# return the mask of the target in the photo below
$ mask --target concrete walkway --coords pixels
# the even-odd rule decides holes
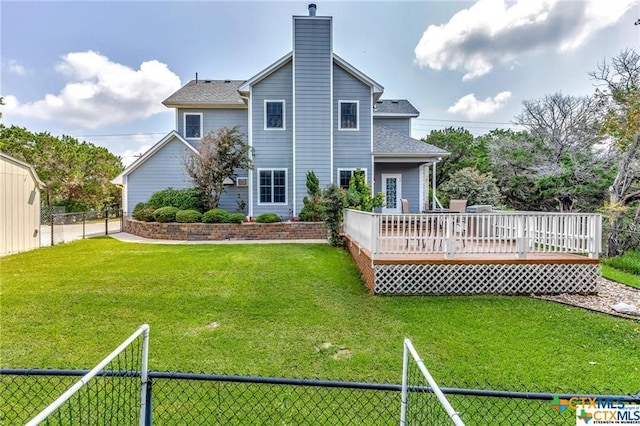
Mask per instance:
[[[150,239],[141,237],[125,232],[117,232],[119,233],[109,234],[109,236],[120,241],[130,243],[163,244],[171,245],[186,244],[194,245],[197,244],[217,244],[221,245],[230,244],[328,244],[327,239],[311,239],[289,240],[239,240],[235,239],[231,240],[172,240]]]

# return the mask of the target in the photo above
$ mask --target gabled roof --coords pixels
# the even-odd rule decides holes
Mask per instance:
[[[0,157],[3,158],[7,161],[15,164],[24,168],[28,170],[32,177],[36,185],[40,189],[44,189],[46,185],[40,180],[35,169],[32,165],[0,151]]]
[[[377,99],[384,91],[384,87],[363,73],[343,59],[334,53],[333,56],[335,63],[357,78],[364,83],[373,88],[374,96]]]
[[[131,173],[143,164],[156,153],[171,141],[177,140],[185,145],[189,149],[194,152],[198,152],[195,147],[188,143],[177,131],[173,130],[169,133],[131,164],[110,182],[114,184],[123,184],[123,178]]]
[[[419,117],[419,112],[407,99],[380,99],[374,104],[373,117]]]
[[[290,52],[285,55],[270,65],[248,80],[244,82],[238,87],[238,91],[244,93],[249,93],[249,87],[257,83],[265,78],[285,65],[292,60],[293,52]]]
[[[339,66],[359,80],[373,88],[375,98],[379,97],[384,91],[384,87],[363,73],[343,59],[338,56],[334,53],[333,58],[334,63]],[[253,77],[246,81],[238,88],[239,92],[248,93],[249,87],[259,82],[291,61],[293,57],[293,52],[288,53],[269,66],[261,71]]]
[[[164,99],[163,104],[168,107],[190,107],[192,106],[214,108],[218,107],[231,108],[246,108],[246,103],[238,91],[238,87],[246,81],[242,80],[204,80],[192,80],[165,100]]]
[[[432,159],[438,159],[444,156],[448,156],[449,152],[437,147],[412,138],[400,132],[390,129],[386,127],[374,124],[373,129],[373,154],[375,158],[397,158],[404,157]]]

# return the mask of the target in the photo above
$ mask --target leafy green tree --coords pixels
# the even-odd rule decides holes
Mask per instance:
[[[331,184],[325,188],[322,194],[322,199],[321,203],[323,214],[327,228],[329,243],[333,246],[338,247],[342,245],[342,240],[340,236],[340,230],[343,219],[343,211],[345,207],[345,195],[343,190],[335,184]]]
[[[443,149],[450,153],[449,157],[444,157],[438,164],[436,168],[436,184],[438,186],[447,180],[457,171],[469,167],[473,167],[477,169],[481,172],[487,172],[490,168],[489,158],[484,139],[478,138],[477,140],[469,131],[463,128],[456,128],[451,127],[441,130],[435,130],[420,140]]]
[[[539,162],[536,166],[537,183],[543,197],[544,209],[552,209],[555,205],[557,210],[564,212],[573,210],[577,208],[593,210],[603,200],[604,194],[594,195],[592,188],[604,188],[608,183],[606,169],[611,167],[609,157],[596,150],[596,145],[603,141],[599,133],[598,110],[596,101],[590,97],[577,97],[555,93],[536,100],[527,100],[523,102],[523,110],[515,119],[515,123],[524,126],[537,141],[536,145]]]
[[[359,168],[354,171],[354,172],[350,180],[348,189],[346,190],[345,197],[345,208],[352,208],[358,210],[370,212],[375,208],[382,207],[384,204],[384,194],[380,192],[372,196],[371,186],[366,183],[365,173]]]
[[[598,70],[589,74],[599,85],[595,95],[603,112],[601,133],[612,139],[612,147],[618,157],[617,171],[612,183],[608,189],[609,201],[604,207],[609,219],[609,228],[607,238],[607,255],[612,256],[619,254],[632,246],[624,236],[632,232],[640,231],[640,54],[632,49],[626,49],[608,62],[605,60],[598,65]],[[633,204],[638,206],[635,212],[631,214]]]
[[[299,219],[303,221],[308,221],[313,222],[322,220],[321,200],[322,196],[319,180],[313,170],[307,172],[306,179],[306,184],[308,195],[303,198],[303,207],[299,214]]]
[[[237,126],[232,128],[224,127],[215,132],[209,132],[205,135],[197,149],[197,153],[189,151],[185,156],[184,161],[185,169],[191,178],[202,199],[205,210],[210,210],[218,207],[221,195],[225,192],[224,181],[228,178],[233,179],[237,177],[236,170],[241,169],[248,170],[253,169],[252,157],[255,151],[245,141],[243,135]]]
[[[488,173],[480,173],[475,168],[467,167],[454,173],[449,180],[440,187],[440,191],[443,196],[443,200],[446,202],[453,199],[466,199],[469,205],[478,204],[482,204],[495,206],[499,204],[501,200],[500,192],[493,177]]]
[[[503,201],[506,206],[518,210],[540,210],[543,196],[537,182],[538,167],[544,161],[543,149],[539,140],[526,131],[517,132],[512,130],[497,129],[479,137],[487,148],[489,155],[492,173],[503,197]]]
[[[105,205],[120,204],[120,190],[109,182],[123,170],[121,159],[111,153],[105,148],[94,145],[88,142],[81,142],[69,136],[56,137],[47,132],[33,133],[24,128],[15,126],[7,127],[0,123],[0,150],[33,165],[39,177],[46,184],[44,201],[45,205],[65,205],[70,212],[95,208],[101,208]]]

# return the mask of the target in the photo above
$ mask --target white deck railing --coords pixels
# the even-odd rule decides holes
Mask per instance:
[[[585,254],[592,258],[597,258],[601,248],[601,216],[597,214],[566,213],[514,212],[496,212],[481,214],[440,213],[436,214],[378,214],[349,210],[345,210],[344,233],[354,241],[371,252],[373,256],[383,254],[418,254],[441,253],[446,258],[452,258],[457,254],[476,254],[513,253],[519,258],[526,258],[527,253],[566,253]]]

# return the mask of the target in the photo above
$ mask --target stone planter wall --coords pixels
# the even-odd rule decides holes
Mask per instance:
[[[142,222],[131,219],[125,219],[124,231],[145,238],[171,240],[225,240],[229,239],[246,240],[287,240],[310,239],[327,239],[327,231],[323,222],[289,222],[264,224],[251,222],[238,224],[170,223]]]

